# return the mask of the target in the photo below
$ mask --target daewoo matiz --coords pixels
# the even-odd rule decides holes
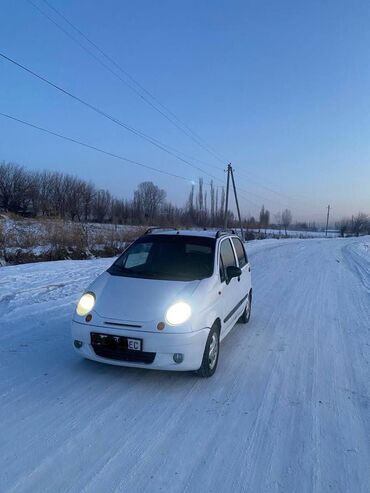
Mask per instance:
[[[201,231],[152,229],[131,244],[106,272],[99,276],[89,287],[78,303],[72,322],[72,336],[75,349],[82,356],[96,361],[118,365],[157,369],[182,371],[195,370],[202,378],[214,375],[218,363],[220,343],[238,321],[248,323],[251,314],[252,292],[250,266],[243,243],[233,231]]]

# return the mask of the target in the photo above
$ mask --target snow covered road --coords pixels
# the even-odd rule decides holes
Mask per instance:
[[[109,366],[79,359],[72,349],[69,332],[69,321],[73,308],[72,304],[90,281],[110,264],[111,260],[53,262],[0,268],[0,492],[160,492],[370,492],[370,239],[265,240],[252,243],[249,248],[254,286],[254,303],[250,325],[238,325],[222,343],[219,366],[214,378],[203,380],[191,374],[158,372]]]

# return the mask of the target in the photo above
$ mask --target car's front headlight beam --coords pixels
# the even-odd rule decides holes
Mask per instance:
[[[170,325],[179,325],[187,321],[190,317],[192,312],[191,307],[188,303],[184,302],[177,302],[171,306],[167,311],[165,316],[166,322]]]
[[[84,316],[88,314],[93,308],[95,304],[96,300],[95,294],[91,292],[88,292],[83,295],[80,299],[77,305],[76,310],[77,314],[80,316]]]

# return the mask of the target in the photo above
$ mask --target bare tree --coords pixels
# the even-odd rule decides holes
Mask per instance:
[[[366,213],[359,212],[355,218],[354,216],[353,223],[353,233],[357,236],[358,236],[362,233],[366,232],[368,227],[369,217]]]
[[[222,187],[221,194],[220,204],[219,213],[219,219],[217,219],[221,222],[225,213],[225,199],[226,201],[225,195],[225,191],[224,187]]]
[[[140,215],[144,215],[144,217],[148,222],[152,222],[157,215],[160,207],[163,203],[166,197],[166,192],[162,189],[155,185],[151,182],[144,182],[140,183],[137,189],[134,194],[134,201]]]
[[[246,219],[246,223],[248,227],[248,228],[253,229],[256,227],[256,220],[254,216],[250,216]]]
[[[210,210],[211,216],[211,225],[214,226],[215,224],[215,191],[214,187],[213,180],[211,180],[210,185],[210,202],[211,212]]]
[[[64,187],[65,193],[64,197],[65,207],[65,211],[72,221],[76,220],[81,221],[83,210],[83,201],[82,201],[85,182],[74,176],[66,175],[64,178]]]
[[[265,232],[266,232],[266,228],[268,227],[270,219],[270,212],[266,209],[265,208],[263,204],[262,206],[259,217],[260,221],[260,226],[263,228],[265,228]]]
[[[219,210],[219,196],[218,192],[219,188],[217,186],[216,190],[215,203],[215,218],[216,222],[218,220]]]
[[[191,190],[189,194],[188,202],[186,207],[187,211],[189,217],[188,218],[190,222],[194,222],[195,216],[194,197],[194,185],[192,182]]]
[[[110,193],[106,190],[98,190],[95,195],[92,206],[93,218],[98,222],[103,222],[107,220],[111,214],[112,198]]]
[[[52,188],[53,178],[54,172],[44,171],[42,172],[38,172],[33,175],[33,191],[32,195],[33,209],[34,215],[40,214],[43,216],[51,214],[52,204],[52,197],[53,193]]]
[[[281,233],[282,218],[282,214],[280,211],[274,214],[274,219],[276,224],[279,228],[279,236]]]
[[[3,210],[16,213],[27,213],[31,198],[31,184],[32,182],[30,174],[25,171],[23,167],[12,163],[6,163],[4,162],[0,164],[0,206]]]
[[[336,224],[340,232],[340,236],[343,237],[344,237],[346,232],[350,230],[350,221],[347,219],[344,218]]]
[[[287,235],[287,228],[291,225],[292,221],[292,214],[290,210],[289,209],[285,209],[282,213],[281,220],[282,218],[282,224],[285,229],[285,235]]]
[[[93,202],[96,192],[95,186],[90,182],[82,182],[81,185],[81,206],[84,220],[86,223],[91,215],[92,210]]]
[[[58,172],[56,172],[51,175],[49,182],[50,190],[50,194],[51,214],[65,219],[66,213],[66,205],[65,196],[66,188],[65,175]]]
[[[204,221],[204,203],[203,182],[203,178],[199,178],[198,185],[198,192],[196,198],[197,224],[199,225],[203,223]]]

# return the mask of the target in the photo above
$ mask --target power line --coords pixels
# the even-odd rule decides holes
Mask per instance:
[[[247,194],[250,194],[256,197],[261,200],[261,201],[266,203],[267,202],[275,201],[275,203],[279,203],[282,204],[283,207],[287,207],[287,205],[286,201],[282,201],[282,199],[274,198],[276,199],[271,198],[267,198],[264,196],[254,192],[248,189],[242,188],[239,185],[238,187],[238,191],[241,191]]]
[[[0,56],[23,70],[51,86],[59,91],[84,105],[113,122],[156,146],[186,164],[200,171],[215,180],[223,183],[223,180],[182,158],[169,150],[166,145],[142,132],[126,124],[115,118],[91,104],[52,82],[4,54],[0,52]],[[259,195],[241,188],[237,186],[238,192],[243,191],[246,193],[254,195],[264,200],[266,199]],[[239,196],[256,207],[260,207],[254,202],[242,195]]]
[[[45,133],[66,141],[70,142],[111,157],[118,159],[127,163],[131,164],[175,178],[180,179],[189,183],[194,183],[193,180],[177,174],[165,171],[150,165],[134,160],[125,157],[115,153],[102,149],[98,147],[67,136],[24,120],[5,113],[0,112],[0,116]],[[248,198],[240,194],[239,194],[241,198],[250,203],[256,207],[260,206]],[[211,182],[205,182],[206,185],[210,186]]]
[[[142,163],[105,150],[78,140],[71,137],[66,136],[62,134],[45,128],[24,120],[20,119],[8,114],[0,112],[0,116],[4,117],[24,125],[54,136],[59,138],[98,152],[135,165],[166,175],[176,178],[181,179],[190,183],[193,181],[183,176],[162,170],[153,166]]]
[[[181,175],[165,171],[150,165],[134,160],[125,157],[115,153],[102,149],[98,147],[81,141],[76,139],[51,130],[8,114],[0,112],[0,116],[45,133],[66,141],[70,142],[111,157],[118,159],[127,163],[131,164],[175,178],[180,179],[189,183],[194,184],[194,181]],[[253,204],[255,204],[248,199],[242,196],[243,199]],[[206,185],[210,186],[211,182],[205,182]]]
[[[49,84],[97,112],[129,131],[149,142],[177,159],[218,181],[223,181],[199,167],[180,157],[176,153],[181,154],[190,159],[203,163],[205,166],[222,171],[225,170],[188,155],[146,134],[111,116],[79,98],[41,76],[4,55],[0,54],[4,58],[30,73],[34,76]],[[161,103],[135,79],[116,62],[95,43],[70,21],[47,0],[42,1],[57,14],[92,46],[139,87],[183,125],[187,127],[189,131],[199,139],[202,140],[174,114],[165,106]],[[51,22],[59,28],[62,32],[76,43],[106,69],[127,86],[131,88],[136,94],[166,118],[170,120],[173,124],[183,131],[178,125],[146,98],[133,86],[129,84],[105,63],[66,30],[31,0],[26,0]],[[248,174],[248,179],[255,182],[260,187],[281,197],[296,201],[301,199],[293,198],[264,185],[253,179]],[[251,194],[264,200],[270,200],[260,195],[250,191],[244,190],[245,193]],[[219,154],[218,158],[220,162],[224,163],[224,158],[219,158]],[[211,151],[211,154],[215,155],[215,153]],[[207,146],[206,150],[210,151]],[[248,199],[249,202],[253,202]]]
[[[150,165],[127,158],[115,153],[113,153],[76,139],[51,130],[5,113],[0,112],[0,116],[1,116],[45,133],[73,143],[89,149],[94,150],[105,155],[119,159],[128,163],[136,165],[165,175],[183,180],[184,181],[194,184],[193,180],[177,174],[165,171]],[[203,182],[210,187],[211,183],[209,182]],[[246,201],[250,201],[244,197]]]
[[[0,57],[1,57],[21,69],[66,95],[95,112],[143,139],[179,160],[185,164],[192,167],[214,179],[219,180],[218,178],[183,158],[170,150],[167,145],[137,129],[129,125],[110,115],[104,111],[79,97],[73,94],[67,90],[56,84],[11,58],[0,52]]]
[[[64,15],[47,0],[41,0],[59,16],[73,29],[81,36],[102,55],[143,91],[154,100],[192,133],[197,139],[202,140],[199,136],[195,134],[192,130],[173,113],[157,99],[111,57],[105,52]],[[27,0],[30,4],[67,36],[77,44],[107,70],[133,91],[148,104],[170,121],[178,128],[183,131],[181,127],[158,108],[149,100],[138,91],[136,87],[131,85],[99,58],[89,49],[65,29],[31,0]],[[169,151],[162,148],[164,147],[195,161],[197,161],[208,167],[222,171],[226,170],[212,165],[178,150],[151,137],[145,136],[152,139],[151,143],[156,142],[162,150]],[[262,188],[274,194],[290,200],[303,202],[302,200],[290,197],[286,194],[284,194],[262,184],[248,175],[248,179],[252,181]],[[216,156],[214,150],[210,150],[208,144],[206,150],[216,157],[222,164],[227,160],[224,157],[220,158],[220,154]],[[214,176],[198,167],[195,168],[216,180]],[[257,194],[244,189],[245,193],[250,193],[258,197],[262,197],[262,200],[269,200]],[[186,160],[179,159],[185,162]],[[189,136],[187,132],[184,133]],[[178,159],[180,157],[174,156]],[[205,148],[202,144],[201,147]]]
[[[285,193],[280,192],[268,186],[267,186],[252,178],[245,172],[244,173],[239,171],[239,174],[243,175],[251,181],[261,188],[265,189],[270,192],[285,199],[287,199],[296,202],[300,202],[311,207],[310,203],[306,201],[296,197],[294,197]]]
[[[214,150],[198,135],[187,125],[170,110],[164,105],[150,92],[146,89],[132,76],[125,70],[110,56],[85,34],[63,14],[50,3],[46,0],[42,1],[59,16],[73,29],[101,54],[107,60],[125,75],[129,79],[136,85],[130,84],[120,76],[101,60],[90,50],[85,47],[80,41],[75,38],[31,0],[27,0],[28,2],[76,43],[123,83],[133,91],[144,101],[169,121],[198,145],[211,154],[222,163],[226,161],[221,155]],[[142,94],[143,91],[146,94],[168,113],[167,114],[155,105],[152,101]],[[141,89],[138,90],[135,85]],[[169,113],[172,117],[168,116]]]
[[[0,56],[44,82],[81,103],[117,124],[138,135],[148,140],[153,144],[174,156],[181,161],[211,177],[213,179],[222,183],[223,183],[223,180],[207,172],[167,150],[164,146],[164,144],[157,144],[154,139],[131,127],[118,120],[96,107],[76,96],[45,78],[0,52]],[[12,117],[8,115],[3,114],[1,115],[6,116],[26,125],[30,126],[51,134],[74,142],[74,139],[68,138],[56,133],[21,120]],[[104,151],[89,145],[75,141],[80,144],[102,152]],[[259,206],[257,204],[243,196],[240,197],[257,207]],[[108,154],[114,157],[118,157],[109,152]],[[179,177],[177,174],[171,174],[174,176]],[[130,160],[134,163],[138,164],[137,162]],[[189,180],[183,177],[181,177],[184,179]]]
[[[123,83],[132,89],[139,97],[143,98],[141,94],[134,87],[129,84],[91,51],[52,18],[37,5],[31,0],[27,0],[29,4],[30,4],[51,22],[67,36],[71,39],[76,43],[85,51],[107,70],[120,80]],[[201,163],[208,167],[214,168],[214,166],[199,159],[189,155],[167,144],[165,146],[169,149],[174,151],[188,158]],[[49,3],[44,0],[47,5],[55,11],[69,24],[78,32],[88,40],[91,44],[95,46],[95,44],[86,37],[79,29],[74,26],[59,12]],[[158,141],[152,137],[149,137],[154,141],[163,146],[165,145]],[[149,101],[147,101],[153,108],[158,109]],[[121,69],[127,76],[129,76],[128,72],[127,74]],[[161,112],[166,118],[167,116]],[[109,59],[108,55],[105,56]],[[97,50],[99,48],[96,46]],[[140,83],[136,82],[138,85]]]

